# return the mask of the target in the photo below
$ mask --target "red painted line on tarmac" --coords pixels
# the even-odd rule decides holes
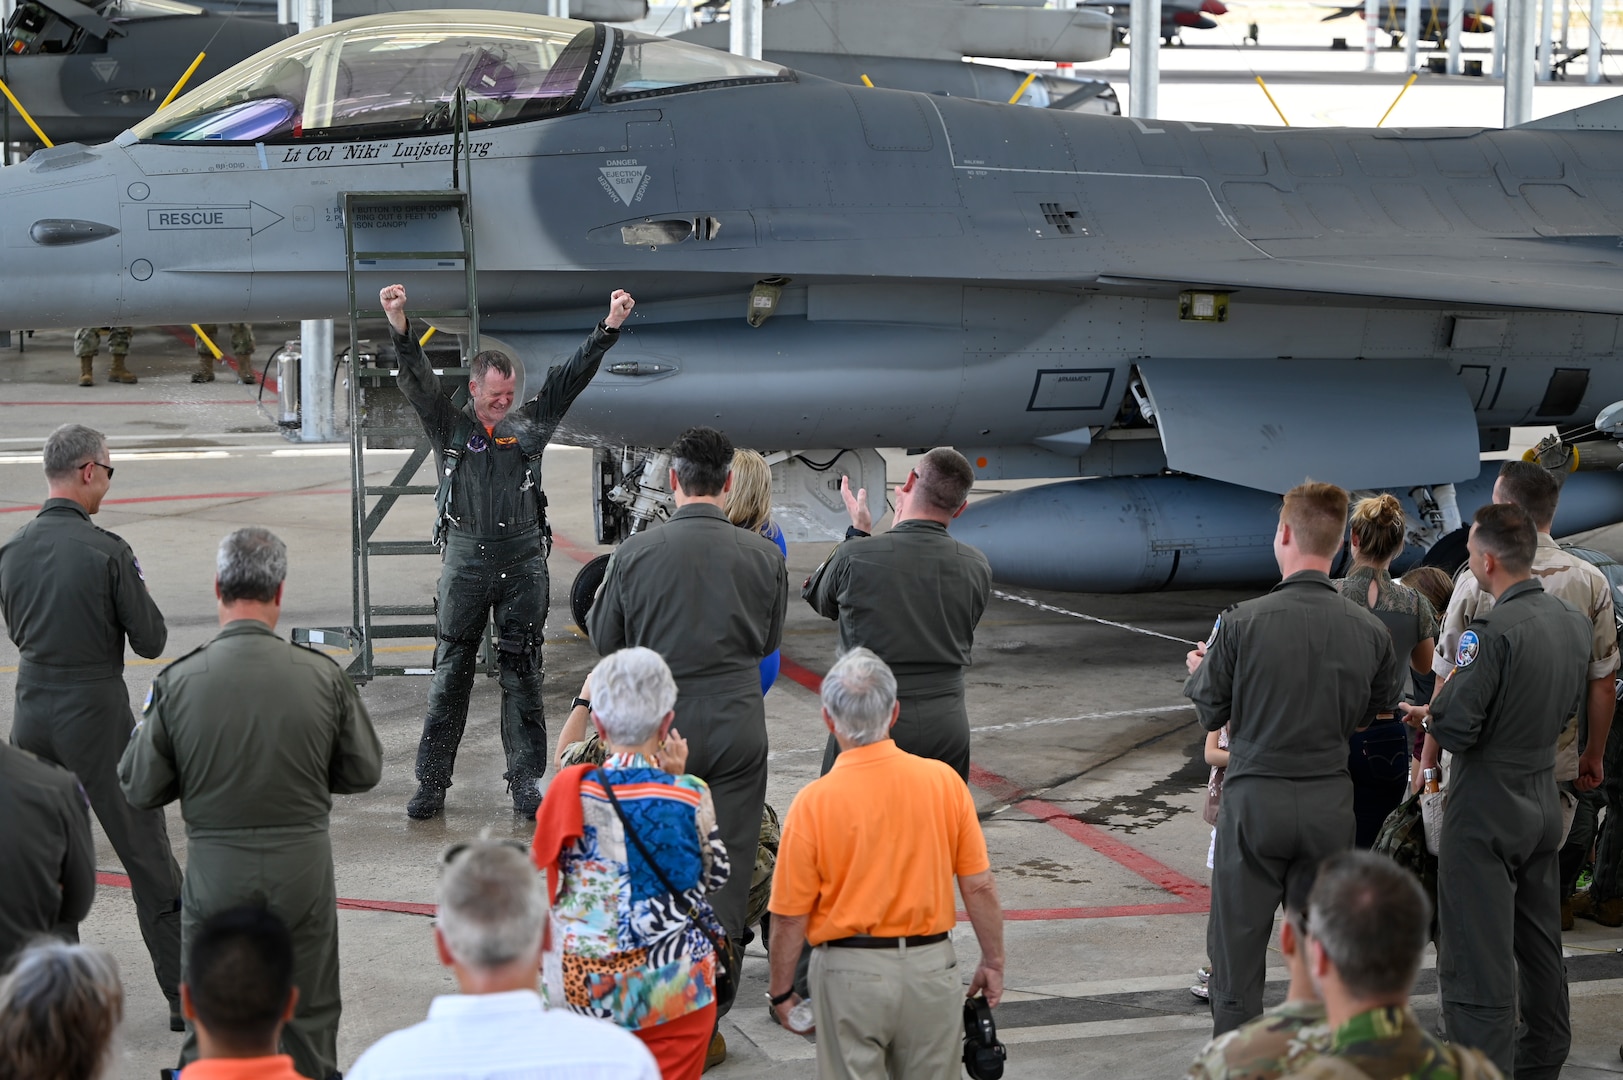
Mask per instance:
[[[1069,836],[1168,892],[1183,898],[1203,912],[1210,905],[1210,889],[1118,839],[1099,827],[1081,821],[1063,809],[1043,800],[1029,797],[1014,783],[972,763],[970,769],[970,782],[1025,813]]]
[[[1081,821],[1061,807],[1027,795],[1017,784],[972,762],[968,782],[1040,822],[1046,824],[1175,896],[1182,898],[1183,903],[1064,909],[1033,909],[1027,919],[1070,918],[1098,918],[1133,915],[1203,913],[1209,909],[1210,889],[1111,835],[1108,831]],[[783,655],[779,671],[814,693],[820,693],[821,677]],[[1013,912],[1005,912],[1005,918],[1018,918]]]
[[[271,491],[189,494],[140,497],[103,500],[102,506],[126,505],[172,501],[246,499],[288,496],[303,496],[349,494],[349,488],[337,489],[316,489],[278,492]],[[38,511],[42,506],[38,504],[30,506],[0,507],[0,513],[27,512]]]
[[[553,538],[553,548],[584,564],[606,552],[588,550],[579,546],[554,531]]]
[[[821,693],[822,676],[808,669],[780,653],[780,674],[785,675],[817,696]]]

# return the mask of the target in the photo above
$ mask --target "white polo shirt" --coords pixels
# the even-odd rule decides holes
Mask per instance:
[[[635,1036],[613,1024],[564,1011],[544,1009],[538,992],[522,990],[487,995],[447,995],[434,998],[426,1021],[387,1035],[364,1052],[345,1076],[353,1080],[661,1080],[653,1054]]]

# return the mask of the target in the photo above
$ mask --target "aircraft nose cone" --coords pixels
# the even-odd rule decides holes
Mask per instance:
[[[1226,5],[1219,0],[1203,0],[1200,10],[1207,13],[1215,15],[1223,15],[1229,13]]]
[[[46,218],[35,222],[29,230],[30,239],[36,244],[47,247],[64,246],[86,243],[118,235],[120,230],[112,226],[93,221],[76,219]]]

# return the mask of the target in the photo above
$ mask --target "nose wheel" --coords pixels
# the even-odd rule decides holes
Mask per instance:
[[[575,578],[570,590],[570,609],[578,629],[589,638],[587,619],[597,593],[606,576],[611,554],[602,554],[585,564]]]

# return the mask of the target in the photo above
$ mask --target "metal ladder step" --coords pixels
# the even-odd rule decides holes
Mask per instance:
[[[437,555],[441,554],[439,546],[427,541],[369,541],[366,545],[366,554],[370,556]]]

